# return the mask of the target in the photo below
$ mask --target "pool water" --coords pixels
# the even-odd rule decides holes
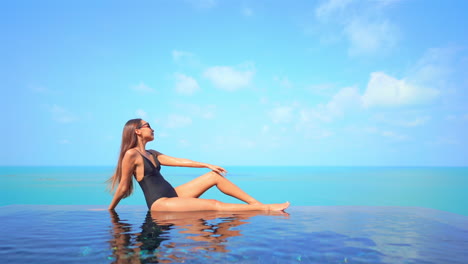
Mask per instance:
[[[253,212],[233,213],[202,212],[180,213],[149,213],[145,206],[123,205],[116,212],[102,211],[103,206],[77,205],[9,205],[0,207],[0,221],[3,231],[0,237],[0,259],[2,263],[203,263],[414,263],[468,263],[468,217],[439,210],[415,207],[363,206],[293,206],[284,213]]]

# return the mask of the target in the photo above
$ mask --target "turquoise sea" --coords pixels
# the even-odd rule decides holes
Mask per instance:
[[[368,264],[427,263],[468,263],[468,168],[387,167],[227,167],[229,178],[259,200],[268,203],[290,201],[292,206],[284,212],[148,212],[142,193],[136,183],[134,195],[122,201],[114,212],[105,210],[112,197],[105,189],[105,181],[113,172],[113,167],[0,167],[1,184],[0,189],[0,262],[12,264],[21,263],[257,263],[363,263]],[[166,178],[176,186],[206,172],[208,170],[164,167],[162,171]],[[203,196],[229,202],[237,202],[215,190],[210,190]]]
[[[265,203],[274,203],[288,201],[297,206],[321,206],[344,205],[373,206],[406,206],[430,208],[468,216],[468,167],[247,167],[235,166],[226,168],[229,172],[227,177],[257,199]],[[109,204],[112,197],[106,190],[105,180],[113,173],[114,167],[0,167],[0,176],[2,180],[0,187],[0,206],[15,204],[78,205],[100,205],[104,208]],[[207,172],[206,169],[163,167],[162,172],[165,178],[175,186],[179,185]],[[121,201],[121,205],[144,205],[145,201],[137,182],[133,196]],[[216,190],[210,190],[202,197],[218,199],[228,202],[237,202]]]

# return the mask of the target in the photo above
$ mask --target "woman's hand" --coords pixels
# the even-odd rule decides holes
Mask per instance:
[[[214,165],[207,164],[207,168],[208,168],[221,175],[224,176],[228,173],[227,172],[224,168]]]

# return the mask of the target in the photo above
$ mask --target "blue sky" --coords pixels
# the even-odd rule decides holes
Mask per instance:
[[[407,166],[468,166],[468,98],[468,17],[468,1],[381,0],[265,1],[6,1],[0,10],[0,71],[2,94],[1,115],[2,121],[0,165],[115,165],[123,126],[128,119],[142,117],[155,128],[156,139],[147,145],[166,154],[220,165]]]

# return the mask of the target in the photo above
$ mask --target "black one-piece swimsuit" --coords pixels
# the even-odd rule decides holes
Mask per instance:
[[[171,184],[164,179],[160,172],[161,167],[157,157],[152,156],[155,157],[156,167],[154,165],[151,160],[150,160],[140,153],[142,155],[144,162],[144,176],[142,180],[138,182],[144,193],[147,205],[150,210],[153,203],[160,198],[165,197],[169,198],[174,197],[178,197],[177,193]]]

